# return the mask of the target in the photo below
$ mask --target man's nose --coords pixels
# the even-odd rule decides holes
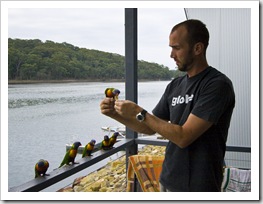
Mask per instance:
[[[172,50],[170,54],[171,59],[172,58],[173,58],[177,57],[175,56],[175,52]]]

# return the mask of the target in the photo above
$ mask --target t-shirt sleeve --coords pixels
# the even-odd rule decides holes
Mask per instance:
[[[167,93],[169,88],[169,86],[168,86],[165,91],[160,100],[153,110],[152,113],[159,118],[161,118],[161,119],[169,121],[170,119],[170,113],[169,109]]]
[[[230,107],[228,106],[234,105],[235,101],[234,91],[233,90],[232,83],[226,80],[220,80],[217,80],[210,84],[200,92],[200,94],[194,107],[193,108],[191,113],[205,120],[215,123],[217,123],[220,118],[225,111]]]

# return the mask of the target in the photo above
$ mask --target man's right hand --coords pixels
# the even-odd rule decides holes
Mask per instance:
[[[116,113],[114,106],[115,104],[115,100],[112,98],[105,98],[101,101],[100,105],[101,113],[107,116],[111,117],[115,115]]]

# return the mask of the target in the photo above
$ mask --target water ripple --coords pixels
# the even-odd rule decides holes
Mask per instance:
[[[19,108],[29,106],[33,106],[49,104],[54,103],[62,104],[69,103],[69,104],[74,103],[88,103],[93,101],[97,99],[102,99],[102,95],[100,94],[96,94],[98,95],[86,96],[75,96],[69,97],[51,98],[36,98],[10,99],[8,101],[8,108]]]

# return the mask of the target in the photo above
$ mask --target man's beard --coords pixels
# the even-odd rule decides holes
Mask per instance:
[[[183,66],[178,66],[178,69],[183,72],[187,72],[188,70],[188,65],[186,64],[181,65]]]
[[[184,64],[183,64],[180,66],[178,66],[178,69],[183,72],[185,72],[189,71],[192,67],[193,62],[193,58],[192,57],[189,61],[188,59],[188,62]]]
[[[178,65],[178,69],[183,72],[185,72],[189,71],[192,67],[194,59],[193,57],[192,50],[193,49],[191,49],[188,54],[188,57],[185,63],[180,65]]]

